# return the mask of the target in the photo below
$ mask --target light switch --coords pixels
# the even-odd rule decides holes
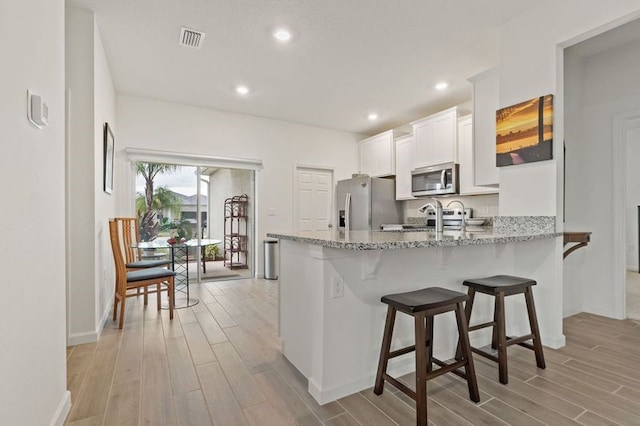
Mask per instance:
[[[268,208],[268,216],[276,216],[276,209],[274,208]]]
[[[27,112],[28,120],[37,127],[41,128],[48,125],[48,107],[47,103],[43,101],[42,97],[28,90],[27,93],[28,98],[27,107]]]

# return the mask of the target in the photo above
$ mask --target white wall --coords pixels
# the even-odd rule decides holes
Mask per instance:
[[[0,221],[3,231],[0,276],[2,320],[0,326],[0,425],[38,425],[61,424],[69,407],[69,394],[66,390],[65,316],[65,191],[64,0],[0,1],[0,50],[3,56],[0,71],[0,125],[2,132],[0,163],[0,181],[4,200],[10,200],[11,208],[3,208]],[[39,130],[27,122],[27,89],[42,96],[49,108],[49,126]]]
[[[564,308],[567,314],[582,310],[610,316],[620,316],[612,280],[616,244],[623,243],[615,240],[610,207],[613,201],[614,174],[623,171],[614,165],[612,142],[614,131],[614,115],[634,110],[640,112],[640,82],[637,77],[640,73],[640,42],[622,45],[583,59],[577,56],[572,48],[567,49],[565,76],[572,83],[566,85],[567,110],[566,125],[567,164],[566,169],[566,230],[588,230],[594,232],[589,247],[576,252],[565,260],[565,286],[571,290],[566,293],[572,302]],[[634,262],[629,266],[637,268],[637,207],[640,203],[640,172],[636,164],[640,156],[640,140],[636,137],[635,144],[630,145],[626,156],[627,164],[627,242],[635,248],[628,255],[628,261]],[[610,212],[603,215],[603,208]]]
[[[70,7],[66,11],[66,87],[69,92],[69,132],[67,152],[67,162],[68,248],[69,265],[68,270],[68,325],[70,342],[80,336],[86,337],[84,341],[91,341],[96,339],[95,314],[94,279],[95,261],[93,256],[95,243],[92,233],[86,231],[93,228],[93,222],[95,207],[93,200],[94,172],[94,140],[93,45],[93,16],[91,12]]]
[[[564,138],[564,89],[562,49],[626,22],[640,15],[640,4],[635,0],[614,0],[603,2],[596,0],[546,0],[539,3],[524,13],[503,25],[500,30],[500,87],[499,106],[504,107],[534,97],[546,94],[554,94],[554,160],[509,167],[500,168],[500,215],[518,215],[535,214],[563,216],[563,161],[562,142]],[[592,275],[582,280],[569,271],[563,275],[562,255],[557,252],[556,281],[572,288],[565,288],[565,315],[570,304],[575,309],[576,291],[584,294],[591,293],[594,298],[605,290],[612,277],[608,275],[608,281],[596,281]],[[602,308],[598,313],[611,315],[613,313]],[[563,230],[563,222],[558,220],[557,230]],[[580,289],[574,285],[580,281]],[[577,253],[571,256],[583,256]]]
[[[527,215],[531,214],[550,215],[561,214],[562,160],[563,120],[562,73],[558,45],[580,37],[598,27],[605,25],[640,10],[637,0],[613,0],[605,2],[597,0],[545,0],[502,26],[500,38],[500,108],[545,94],[555,94],[554,133],[554,160],[518,166],[500,168],[500,215]]]
[[[100,330],[109,312],[113,302],[115,286],[115,268],[110,243],[108,219],[115,216],[117,196],[103,192],[104,130],[104,124],[108,123],[114,135],[115,144],[119,144],[118,135],[118,127],[116,121],[116,95],[110,71],[99,30],[98,24],[94,17],[94,125],[94,174],[93,187],[95,191],[95,215],[94,219],[95,265],[94,276],[96,305],[95,318]],[[114,184],[113,192],[122,190]],[[114,168],[114,174],[120,171]]]
[[[260,159],[263,163],[264,169],[257,172],[258,242],[262,241],[267,233],[272,231],[289,232],[293,230],[293,164],[299,164],[334,167],[336,180],[349,177],[357,168],[357,142],[363,136],[315,127],[153,100],[126,96],[117,96],[118,141],[116,147],[117,166],[121,171],[125,166],[125,159],[122,150],[126,147],[219,156]],[[120,187],[129,186],[129,193],[119,200],[119,206],[130,206],[133,198],[133,186],[128,180],[132,178],[130,173],[116,175]],[[274,209],[275,216],[267,216],[268,209]],[[262,263],[261,243],[257,260]],[[262,273],[262,266],[258,266],[258,272]],[[125,210],[121,214],[132,214]]]
[[[103,192],[103,126],[106,121],[117,131],[115,124],[115,94],[99,32],[93,13],[84,9],[68,8],[66,12],[66,86],[69,91],[70,107],[70,133],[67,150],[68,168],[68,189],[67,193],[69,246],[68,287],[68,342],[72,345],[96,340],[101,330],[113,296],[114,277],[108,232],[107,218],[114,215],[116,197]]]

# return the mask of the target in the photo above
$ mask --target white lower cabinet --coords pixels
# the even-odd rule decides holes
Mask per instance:
[[[415,155],[415,139],[413,135],[408,135],[395,140],[396,177],[396,200],[403,200],[416,199],[412,196],[411,185],[411,172],[413,169],[413,159]]]
[[[460,195],[472,195],[493,193],[497,193],[498,189],[494,187],[476,186],[474,182],[474,147],[472,115],[469,115],[458,119],[458,147],[459,169],[459,183]]]

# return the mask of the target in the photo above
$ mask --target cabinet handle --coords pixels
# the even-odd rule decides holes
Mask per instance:
[[[350,211],[351,193],[347,193],[346,195],[345,206],[345,231],[348,232],[350,231]]]

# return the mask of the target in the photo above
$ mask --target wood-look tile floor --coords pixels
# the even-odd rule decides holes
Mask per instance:
[[[167,311],[157,312],[153,299],[145,310],[141,299],[129,298],[124,330],[109,320],[99,342],[68,348],[68,385],[72,398],[72,407],[66,424],[75,426],[102,425],[262,425],[415,425],[415,403],[388,384],[382,396],[375,396],[371,388],[320,407],[308,393],[306,380],[280,355],[276,329],[277,311],[277,282],[247,279],[192,285],[192,294],[201,300],[197,306],[177,310],[173,321],[169,320]],[[430,423],[437,425],[640,425],[640,322],[614,320],[587,314],[579,314],[564,320],[567,346],[558,351],[545,348],[547,370],[537,369],[532,351],[516,346],[509,348],[509,385],[498,384],[496,364],[477,356],[475,360],[482,402],[475,404],[469,400],[465,383],[455,376],[445,375],[428,383]],[[413,379],[410,375],[402,378],[409,383]]]

